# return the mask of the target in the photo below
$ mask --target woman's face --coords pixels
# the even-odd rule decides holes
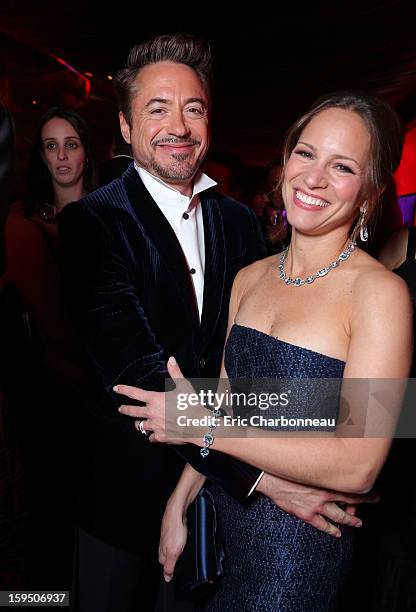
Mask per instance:
[[[78,134],[72,125],[64,119],[56,117],[48,121],[44,126],[41,133],[42,149],[42,156],[49,170],[54,184],[64,187],[74,186],[83,180],[83,174],[86,161],[86,156],[84,147]]]
[[[359,197],[363,184],[370,147],[370,136],[366,125],[361,117],[354,112],[336,108],[331,108],[323,111],[314,117],[304,129],[285,166],[282,193],[289,223],[300,232],[312,235],[319,235],[342,226],[348,231],[359,207],[363,204]]]

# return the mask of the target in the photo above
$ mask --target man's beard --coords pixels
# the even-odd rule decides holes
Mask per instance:
[[[202,161],[194,158],[193,154],[178,151],[177,153],[172,154],[170,164],[161,166],[152,155],[150,162],[150,168],[161,178],[166,180],[182,182],[192,179],[199,167]],[[188,137],[183,138],[170,136],[159,138],[152,142],[153,147],[164,144],[186,144],[194,146],[200,146],[200,141],[194,138]],[[187,161],[191,159],[194,161]]]
[[[183,181],[191,179],[194,176],[198,169],[200,164],[199,160],[194,160],[192,164],[188,159],[190,154],[181,154],[180,153],[172,155],[172,160],[169,166],[160,166],[153,156],[151,159],[150,164],[151,169],[162,179],[174,181]]]

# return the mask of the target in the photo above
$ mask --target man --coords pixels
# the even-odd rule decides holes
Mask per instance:
[[[124,139],[131,145],[134,162],[121,178],[65,208],[60,219],[64,270],[70,295],[94,368],[100,377],[95,398],[89,402],[90,422],[86,434],[85,484],[82,497],[82,517],[79,546],[79,609],[87,612],[153,610],[159,574],[157,564],[158,531],[166,499],[176,483],[184,463],[172,449],[150,443],[135,430],[130,420],[116,412],[120,401],[112,389],[118,382],[155,390],[164,390],[167,358],[173,354],[186,377],[216,377],[219,373],[227,321],[228,303],[232,282],[238,270],[266,254],[257,219],[249,209],[211,189],[216,184],[199,170],[208,149],[210,104],[209,87],[210,52],[207,46],[188,35],[160,36],[132,48],[126,66],[115,79],[121,107],[120,124]],[[214,452],[204,461],[195,446],[185,445],[175,449],[196,468],[219,480],[231,493],[242,498],[252,492],[262,474],[257,470]],[[262,485],[266,491],[271,481],[266,479]]]
[[[266,253],[255,216],[245,207],[212,191],[214,182],[198,171],[207,151],[210,102],[208,91],[209,48],[188,36],[161,37],[132,49],[126,69],[119,74],[117,84],[121,105],[120,122],[124,138],[131,146],[135,162],[122,178],[67,207],[60,220],[64,270],[74,310],[84,334],[92,361],[109,397],[89,402],[90,422],[86,438],[89,457],[85,464],[85,482],[81,502],[82,516],[80,546],[80,609],[99,610],[102,601],[118,610],[152,609],[158,581],[157,552],[158,534],[165,501],[178,478],[184,462],[171,450],[151,445],[135,431],[130,419],[117,414],[118,397],[110,401],[111,388],[118,382],[141,385],[151,389],[164,389],[167,357],[173,353],[187,376],[216,376],[219,372],[227,320],[228,301],[233,279],[238,270]],[[229,479],[245,496],[258,478],[259,471],[250,468],[250,478],[243,473]],[[202,464],[198,449],[182,447],[180,452]],[[111,572],[112,592],[106,579]]]

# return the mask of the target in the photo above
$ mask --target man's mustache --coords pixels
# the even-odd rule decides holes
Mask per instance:
[[[201,142],[196,139],[192,138],[181,138],[169,137],[165,137],[163,138],[157,139],[152,141],[152,145],[174,144],[199,145],[200,143]]]

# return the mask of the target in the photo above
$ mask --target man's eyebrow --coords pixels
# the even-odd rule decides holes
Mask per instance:
[[[163,98],[152,98],[146,103],[145,108],[149,107],[150,106],[155,103],[169,104],[173,104],[172,103],[170,100]]]
[[[146,103],[145,108],[147,108],[153,104],[157,103],[162,104],[171,105],[173,101],[165,98],[157,97],[151,99]],[[207,101],[202,98],[196,97],[192,97],[185,100],[185,104],[196,103],[200,103],[205,109],[207,106]]]
[[[186,100],[186,104],[193,103],[200,103],[203,107],[207,107],[207,103],[203,98],[195,97],[191,97],[193,98],[189,98]]]

